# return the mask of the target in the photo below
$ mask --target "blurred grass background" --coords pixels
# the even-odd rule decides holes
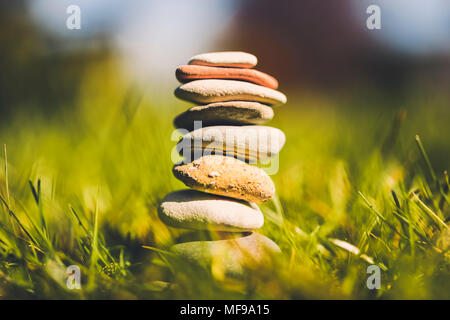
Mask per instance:
[[[172,260],[165,250],[184,231],[167,228],[157,217],[157,204],[168,192],[185,187],[172,176],[173,118],[188,106],[172,96],[176,83],[174,75],[159,71],[151,76],[152,81],[136,80],[122,64],[121,56],[102,35],[78,39],[51,36],[33,25],[26,0],[14,5],[2,1],[0,37],[5,49],[0,54],[1,114],[0,143],[6,146],[1,158],[0,191],[2,202],[0,214],[0,298],[111,298],[115,299],[214,298],[274,298],[289,299],[312,298],[426,298],[449,299],[449,183],[446,171],[450,165],[448,69],[448,56],[440,52],[417,57],[384,49],[370,55],[364,50],[356,61],[353,54],[348,58],[358,66],[351,72],[344,71],[352,63],[331,52],[311,61],[318,67],[301,65],[291,74],[285,63],[272,58],[276,53],[309,52],[304,59],[312,59],[321,48],[307,49],[308,38],[295,42],[292,48],[267,49],[260,46],[264,39],[257,39],[254,46],[234,36],[210,47],[240,49],[255,53],[260,59],[260,69],[277,75],[289,104],[275,109],[276,117],[269,124],[286,132],[287,142],[280,155],[280,171],[272,177],[277,187],[275,200],[262,206],[266,223],[261,231],[281,246],[282,254],[272,275],[255,270],[243,281],[230,280],[214,268],[204,270]],[[65,282],[65,267],[72,264],[82,267],[82,290],[68,291]],[[368,290],[366,267],[375,263],[382,268],[381,290]],[[246,13],[248,2],[243,1],[238,11],[247,19],[234,18],[233,26],[254,21]],[[271,5],[263,1],[256,16],[270,12]],[[331,56],[334,68],[320,67]],[[186,53],[180,64],[197,52]],[[310,10],[323,12],[306,1]],[[69,41],[75,49],[64,48]],[[87,42],[95,45],[79,46]],[[285,38],[296,36],[291,32]]]

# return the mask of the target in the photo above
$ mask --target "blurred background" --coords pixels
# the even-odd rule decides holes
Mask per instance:
[[[259,59],[257,68],[278,78],[281,91],[287,95],[289,103],[275,110],[275,119],[269,125],[282,128],[288,140],[280,156],[280,170],[273,178],[285,217],[308,234],[332,235],[353,243],[365,244],[360,229],[371,221],[370,214],[356,193],[361,190],[387,215],[392,213],[391,189],[409,191],[424,186],[414,136],[420,134],[436,176],[441,177],[450,166],[450,0],[304,0],[300,1],[240,0],[179,0],[163,1],[141,0],[0,0],[0,142],[8,147],[9,185],[18,211],[33,211],[35,205],[29,189],[29,180],[35,183],[40,179],[53,241],[58,249],[78,261],[85,259],[74,244],[78,239],[68,206],[86,214],[86,221],[90,221],[97,204],[101,215],[101,230],[109,246],[125,249],[127,259],[140,265],[133,271],[140,283],[169,278],[148,261],[150,255],[141,245],[160,247],[179,234],[159,222],[156,211],[159,201],[167,193],[184,186],[171,175],[171,154],[174,143],[172,119],[190,105],[172,96],[177,84],[174,72],[177,66],[187,63],[191,56],[203,52],[236,50],[254,53]],[[352,269],[357,263],[344,256],[333,260],[316,276],[316,264],[303,266],[310,251],[295,256],[276,224],[277,219],[266,213],[265,232],[281,246],[287,257],[312,274],[310,279],[338,278],[345,296],[372,296],[356,285],[365,281],[364,263]],[[401,280],[404,285],[386,291],[390,297],[449,296],[442,278],[430,280],[429,290],[422,290],[423,275],[403,258],[403,248],[391,234],[385,243],[398,245],[398,255],[376,242],[364,247],[366,252],[388,265],[395,255],[395,267],[404,266],[412,276]],[[303,282],[297,287],[307,291],[285,293],[282,288],[266,290],[278,297],[324,297],[329,293],[328,288],[319,294],[314,284],[309,291]],[[381,31],[366,28],[367,7],[375,3],[381,7]],[[66,26],[68,5],[78,5],[81,10],[81,30],[69,30]],[[430,259],[417,256],[417,261],[429,261],[429,276],[437,265]],[[2,171],[0,189],[4,195],[6,176]],[[198,297],[196,289],[183,296]],[[448,205],[441,209],[448,219]],[[392,280],[400,269],[393,268]],[[299,281],[307,278],[304,272]]]
[[[392,107],[402,104],[406,91],[419,82],[424,89],[433,91],[447,91],[450,80],[450,3],[445,0],[372,0],[316,1],[312,0],[275,2],[266,0],[160,1],[90,0],[53,0],[13,1],[1,0],[1,43],[0,108],[3,117],[8,111],[32,105],[34,110],[41,109],[49,112],[73,101],[82,80],[91,69],[108,63],[114,70],[115,77],[143,83],[150,94],[171,94],[171,90],[176,84],[173,74],[176,66],[187,62],[190,56],[204,51],[239,50],[251,52],[259,57],[260,68],[280,78],[281,88],[289,94],[312,89],[325,96],[336,90],[354,92],[356,87],[379,89],[393,97]],[[371,4],[378,4],[382,11],[382,30],[368,30],[366,26],[366,8]],[[71,3],[81,7],[82,30],[67,30],[66,25],[66,9]]]
[[[63,110],[80,107],[80,95],[87,92],[89,100],[107,94],[107,86],[114,87],[111,91],[124,97],[129,87],[139,87],[148,100],[165,104],[157,108],[169,109],[174,105],[181,109],[181,103],[174,100],[172,93],[177,84],[173,73],[176,67],[187,62],[192,55],[206,51],[239,50],[251,52],[260,59],[258,68],[277,77],[281,84],[280,89],[292,99],[310,96],[323,101],[306,105],[299,103],[288,105],[289,109],[312,108],[326,100],[358,105],[357,109],[407,110],[412,108],[411,99],[428,109],[440,104],[431,101],[448,95],[450,79],[450,3],[445,0],[380,0],[304,1],[235,0],[227,1],[213,0],[171,1],[77,0],[21,0],[13,1],[1,0],[0,38],[2,45],[0,56],[0,122],[25,113],[27,118],[34,114],[52,116]],[[370,30],[366,27],[367,7],[371,4],[378,4],[382,12],[382,30]],[[67,8],[71,3],[81,7],[81,30],[66,29]]]

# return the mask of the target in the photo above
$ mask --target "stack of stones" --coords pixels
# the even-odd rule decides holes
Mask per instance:
[[[269,201],[274,194],[275,187],[271,179],[264,170],[254,164],[268,161],[280,151],[286,140],[282,130],[260,125],[274,118],[273,105],[286,103],[286,96],[277,90],[278,81],[268,74],[252,69],[257,63],[257,58],[253,55],[242,52],[218,52],[202,54],[192,57],[187,65],[180,66],[176,71],[176,77],[182,84],[174,91],[177,97],[197,104],[175,118],[174,125],[186,133],[177,145],[177,149],[184,157],[185,161],[174,166],[173,171],[175,177],[191,188],[170,193],[162,201],[159,208],[160,219],[168,226],[194,230],[199,234],[206,232],[211,236],[208,240],[198,239],[175,244],[171,249],[177,255],[199,264],[213,266],[227,275],[241,275],[250,268],[270,265],[271,255],[281,251],[273,241],[254,231],[262,227],[264,220],[263,214],[255,203]]]

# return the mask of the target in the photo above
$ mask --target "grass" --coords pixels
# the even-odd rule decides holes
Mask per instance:
[[[158,220],[157,205],[165,193],[185,187],[172,176],[172,118],[187,106],[168,95],[143,94],[136,88],[125,93],[121,84],[106,82],[98,93],[100,73],[89,76],[75,106],[66,106],[55,116],[47,118],[36,112],[15,115],[14,120],[0,128],[0,142],[5,144],[1,161],[4,165],[0,178],[0,298],[129,299],[204,298],[296,299],[303,298],[355,298],[360,299],[449,298],[449,179],[446,170],[450,161],[450,150],[447,97],[430,97],[412,89],[403,109],[379,108],[387,102],[381,97],[368,101],[366,96],[336,99],[306,93],[300,97],[291,96],[287,106],[276,109],[276,119],[269,124],[280,128],[286,133],[287,142],[280,156],[280,171],[272,177],[277,187],[277,195],[271,202],[261,206],[266,222],[261,232],[275,241],[283,251],[272,274],[255,272],[243,281],[227,279],[213,269],[203,270],[173,259],[166,247],[186,231],[168,228]],[[65,268],[73,263],[82,269],[82,290],[70,290],[66,287]],[[381,268],[381,290],[367,290],[367,266],[375,264]],[[367,104],[369,108],[360,108],[361,103]]]

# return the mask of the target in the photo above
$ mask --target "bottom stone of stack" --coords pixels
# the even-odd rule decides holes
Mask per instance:
[[[234,234],[235,238],[212,241],[191,241],[177,244],[171,247],[171,251],[179,257],[193,263],[203,266],[212,268],[213,273],[222,275],[225,277],[240,278],[250,271],[268,271],[273,265],[273,256],[281,252],[279,247],[270,239],[258,233],[248,233],[244,234]]]

